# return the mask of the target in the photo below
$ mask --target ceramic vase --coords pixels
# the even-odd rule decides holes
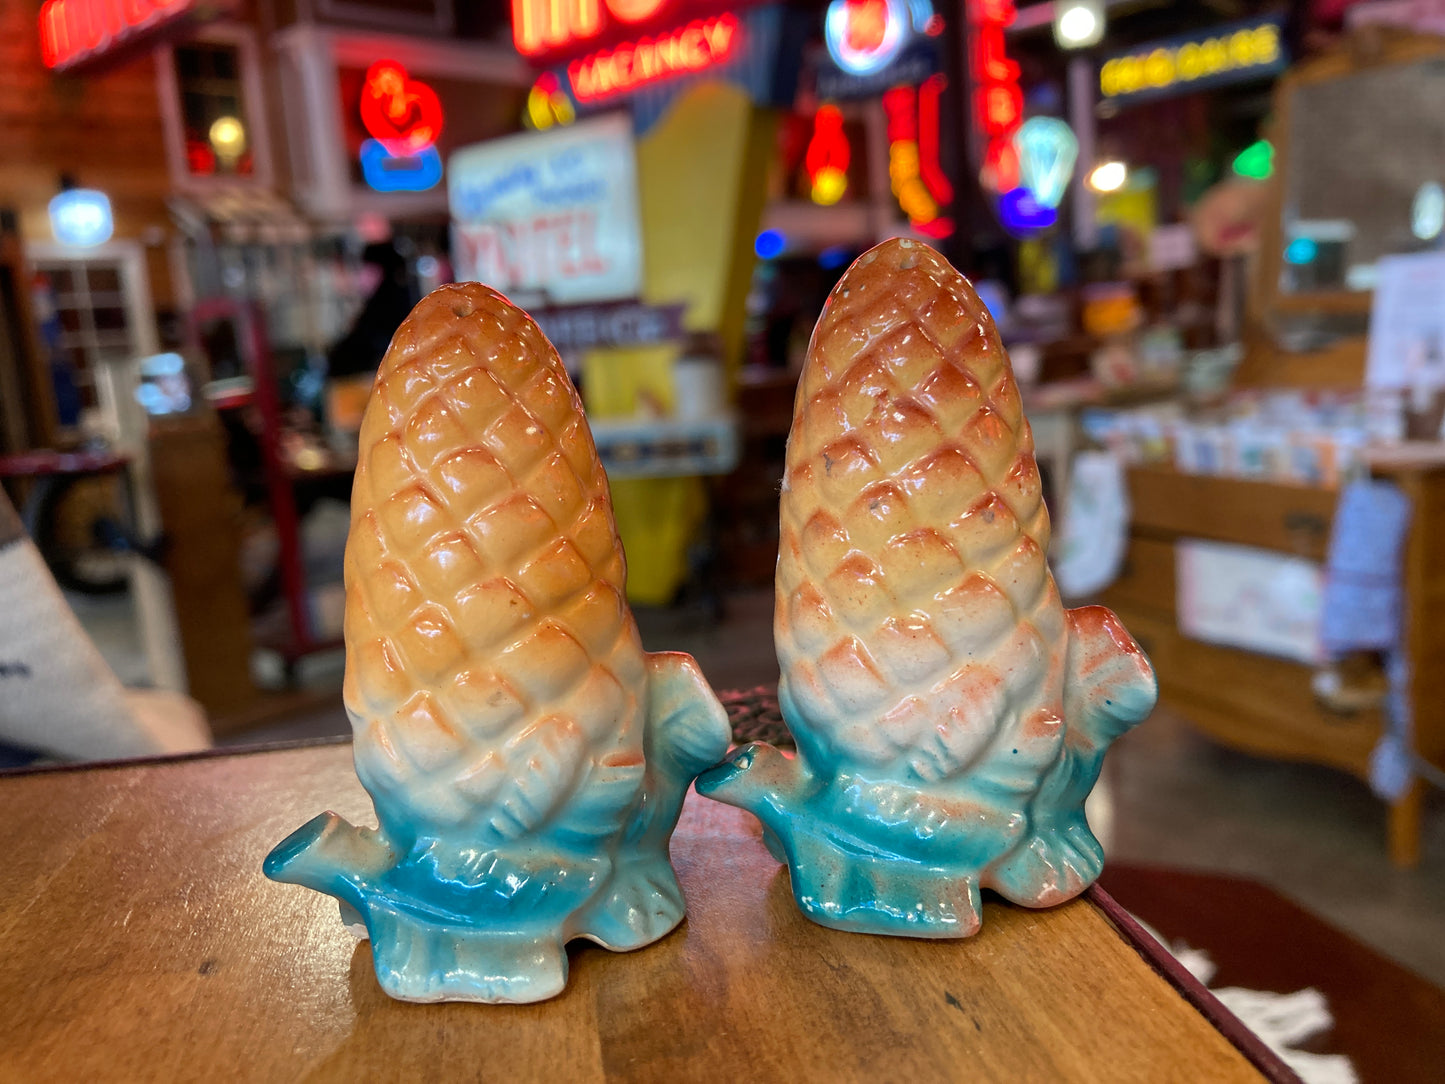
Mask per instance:
[[[362,426],[345,563],[346,706],[353,725],[356,772],[373,799],[379,828],[357,828],[330,812],[317,817],[275,848],[265,862],[266,875],[336,896],[344,916],[370,939],[377,978],[389,995],[415,1001],[531,1002],[560,993],[567,979],[566,941],[584,937],[613,950],[635,949],[662,937],[683,919],[684,899],[669,861],[668,844],[687,788],[698,772],[723,757],[730,737],[726,716],[689,655],[644,653],[624,592],[625,568],[603,472],[577,394],[552,346],[528,316],[486,286],[443,286],[423,300],[397,332],[378,373]]]
[[[793,895],[805,915],[824,925],[855,931],[939,938],[966,937],[980,928],[980,888],[990,888],[1019,904],[1042,907],[1073,898],[1098,876],[1103,855],[1082,811],[1109,743],[1148,715],[1157,697],[1152,667],[1112,613],[1098,606],[1065,611],[1047,565],[1049,520],[1020,394],[991,318],[967,281],[926,245],[901,238],[860,256],[831,293],[810,343],[789,438],[781,503],[775,617],[782,713],[798,747],[792,758],[763,743],[745,746],[698,780],[698,792],[755,813],[774,855],[788,864]]]

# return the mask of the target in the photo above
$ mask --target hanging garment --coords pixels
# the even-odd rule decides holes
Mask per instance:
[[[1403,583],[1405,545],[1411,516],[1410,499],[1395,486],[1380,480],[1359,480],[1345,486],[1337,506],[1328,550],[1321,622],[1321,641],[1326,652],[1335,658],[1352,651],[1380,651],[1385,653],[1389,685],[1385,728],[1370,760],[1370,781],[1375,792],[1388,801],[1398,800],[1415,779],[1412,743],[1412,708],[1409,697],[1410,666],[1403,644],[1405,599]]]
[[[1095,594],[1110,585],[1120,573],[1126,548],[1130,512],[1123,466],[1111,451],[1083,451],[1074,457],[1055,563],[1055,578],[1065,598],[1081,598]]]

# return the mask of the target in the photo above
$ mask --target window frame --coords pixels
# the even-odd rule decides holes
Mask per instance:
[[[34,270],[58,264],[115,264],[118,273],[121,297],[128,321],[133,354],[124,361],[103,361],[99,356],[87,359],[96,394],[96,400],[108,432],[120,432],[122,404],[116,402],[108,374],[102,371],[102,365],[134,364],[136,360],[159,352],[159,338],[144,248],[137,240],[112,240],[100,245],[81,249],[54,242],[28,241],[24,244],[27,264]]]
[[[249,187],[272,188],[275,180],[270,142],[269,119],[265,98],[260,49],[256,31],[230,22],[205,25],[186,43],[227,45],[236,48],[239,67],[239,79],[252,155],[253,171],[250,176],[234,175],[197,176],[189,171],[186,157],[184,124],[174,46],[168,43],[155,50],[156,78],[170,180],[176,191],[197,194]]]

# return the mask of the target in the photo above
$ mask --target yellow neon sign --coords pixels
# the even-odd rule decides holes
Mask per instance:
[[[1189,83],[1222,75],[1244,74],[1253,69],[1279,64],[1283,56],[1280,27],[1272,22],[1241,29],[1229,33],[1175,45],[1162,45],[1149,51],[1112,58],[1102,66],[1099,78],[1100,92],[1105,99],[1179,87],[1186,90]]]

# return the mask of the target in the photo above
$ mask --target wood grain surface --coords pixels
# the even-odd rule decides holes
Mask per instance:
[[[351,771],[349,745],[13,776],[0,781],[0,1080],[308,1080],[649,1081],[736,1080],[1240,1081],[1261,1079],[1256,1070],[1143,960],[1086,899],[1041,913],[988,901],[981,935],[951,944],[846,934],[811,925],[793,907],[784,870],[764,851],[755,820],[730,808],[691,797],[671,848],[690,905],[688,922],[661,943],[626,956],[574,945],[570,986],[555,1000],[533,1006],[413,1005],[388,1000],[372,976],[369,948],[343,931],[332,900],[262,878],[260,861],[275,842],[325,807],[366,822],[370,805]]]
[[[1168,466],[1137,466],[1127,471],[1133,531],[1141,535],[1157,537],[1185,536],[1277,550],[1318,561],[1323,560],[1338,494],[1333,489],[1261,480],[1182,473]]]

